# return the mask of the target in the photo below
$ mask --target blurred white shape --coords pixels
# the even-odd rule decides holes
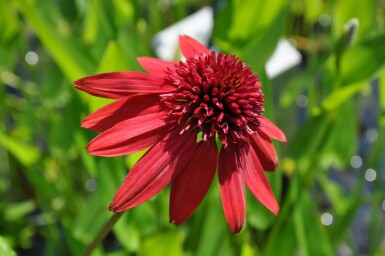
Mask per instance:
[[[152,41],[155,52],[159,58],[167,60],[174,60],[177,52],[178,40],[178,35],[188,35],[193,37],[203,44],[207,46],[213,30],[213,11],[211,7],[204,7],[204,8],[156,34]],[[301,56],[300,54],[289,40],[285,39],[280,39],[275,50],[271,57],[265,65],[267,75],[271,79],[298,65],[301,61]]]
[[[296,101],[296,105],[301,108],[305,108],[308,104],[308,97],[305,95],[299,95],[298,97],[297,95]]]
[[[378,131],[376,129],[372,128],[368,129],[367,129],[365,133],[365,137],[368,142],[372,143],[376,141],[378,137]]]
[[[382,208],[385,212],[385,200],[383,200],[382,203]]]
[[[354,155],[351,159],[351,165],[352,167],[357,169],[361,167],[362,166],[362,162],[363,162],[361,157],[357,155]]]
[[[320,26],[327,27],[331,24],[331,16],[329,14],[325,13],[323,15],[322,13],[319,17],[319,23],[322,25]]]
[[[297,41],[293,38],[288,38],[289,43],[294,47],[297,48]]]
[[[375,180],[377,175],[376,176],[376,171],[373,169],[367,169],[365,173],[365,178],[367,181],[372,182]]]
[[[330,213],[326,212],[322,214],[321,217],[321,223],[326,226],[328,226],[332,224],[333,222],[333,217]]]
[[[85,185],[86,190],[90,192],[94,192],[96,190],[97,186],[97,181],[95,179],[91,178],[90,178],[86,180]]]
[[[28,63],[26,64],[32,65],[36,65],[39,59],[39,57],[37,53],[33,51],[28,51],[30,52],[27,52],[25,56],[25,61]]]
[[[153,42],[153,46],[155,50],[157,56],[162,59],[169,60],[173,60],[175,59],[178,40],[178,35],[188,35],[193,37],[207,46],[212,32],[213,26],[213,11],[211,7],[204,7],[204,8],[180,21],[165,29],[160,32],[154,37]]]
[[[338,250],[338,255],[341,256],[350,256],[354,255],[353,252],[353,250],[348,246],[349,245],[344,244],[340,245],[340,246]]]
[[[271,79],[289,70],[297,65],[301,62],[301,55],[296,49],[288,40],[284,39],[280,39],[275,50],[265,66],[267,75]]]

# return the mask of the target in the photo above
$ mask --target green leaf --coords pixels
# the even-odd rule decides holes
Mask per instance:
[[[11,222],[19,219],[22,218],[29,213],[30,213],[36,209],[36,206],[34,201],[30,200],[24,202],[9,204],[8,206],[5,210],[4,212],[4,216],[7,221]]]
[[[385,49],[384,45],[385,39],[385,33],[372,37],[365,40],[355,45],[349,49],[342,55],[341,66],[341,85],[347,85],[363,81],[364,80],[373,78],[373,76],[379,73],[385,66]]]
[[[215,19],[213,37],[215,43],[220,47],[222,51],[229,52],[234,52],[242,58],[244,62],[253,67],[257,72],[264,67],[265,63],[275,48],[277,42],[282,33],[282,29],[285,21],[288,2],[282,0],[268,1],[270,2],[248,0],[242,1],[233,0],[229,2],[217,12]],[[258,16],[258,22],[254,19]]]
[[[255,198],[251,193],[247,193],[247,218],[249,225],[257,229],[258,230],[265,230],[273,223],[276,218],[276,216],[267,209],[258,201]]]
[[[333,225],[330,226],[330,240],[334,248],[338,248],[340,242],[345,236],[348,231],[357,212],[359,208],[363,202],[362,195],[362,186],[364,181],[361,181],[355,188],[348,198],[348,204],[345,210],[344,214],[335,217],[334,220]]]
[[[10,152],[16,158],[23,164],[26,165],[31,165],[37,162],[41,155],[40,150],[36,147],[32,145],[21,142],[16,139],[5,134],[1,132],[0,133],[0,144]]]
[[[300,199],[296,203],[297,206],[293,216],[295,231],[299,247],[302,255],[320,256],[327,255],[333,255],[333,251],[328,235],[325,228],[321,224],[320,218],[313,200],[310,197],[309,193],[301,193]]]
[[[286,6],[287,2],[283,0],[278,0],[266,2],[262,1],[245,0],[247,1],[232,0],[219,10],[216,17],[214,31],[214,36],[219,40],[223,40],[230,39],[232,43],[239,43],[244,42],[255,36],[259,36],[258,33],[268,30]],[[254,19],[258,16],[258,22]]]
[[[129,70],[129,64],[125,58],[124,59],[125,54],[124,53],[117,42],[115,41],[110,41],[105,50],[102,58],[100,62],[99,66],[97,70],[97,73],[108,72],[125,71]]]
[[[290,150],[289,151],[293,156],[295,158],[301,158],[310,159],[319,149],[325,138],[330,127],[329,119],[328,115],[324,114],[320,116],[311,117],[307,123],[298,130],[292,139],[289,146]]]
[[[4,238],[0,236],[0,255],[5,256],[16,256],[16,254],[11,248],[7,242]]]
[[[118,161],[118,159],[98,159],[98,161],[95,180],[98,182],[98,186],[96,190],[87,200],[74,222],[73,233],[77,239],[86,243],[90,242],[96,235],[112,214],[108,210],[108,206],[112,199],[114,194],[124,179],[124,175],[122,161]]]
[[[294,225],[292,220],[290,219],[282,225],[276,227],[280,227],[272,230],[272,235],[270,235],[265,248],[260,255],[268,256],[287,255],[295,255],[295,251],[296,245]],[[277,241],[279,241],[279,246],[277,246]]]
[[[328,179],[325,174],[322,174],[317,176],[317,180],[318,180],[323,190],[332,204],[335,211],[338,215],[340,215],[345,214],[348,209],[349,203],[348,199],[342,187],[337,183],[333,181]]]
[[[308,23],[312,24],[316,22],[319,18],[320,15],[325,11],[323,7],[324,3],[322,0],[304,0],[304,8],[303,12]]]
[[[100,1],[95,0],[97,1],[92,1],[88,2],[88,7],[86,10],[84,26],[82,36],[83,34],[84,41],[88,44],[94,43],[96,40],[98,35],[99,29],[99,25],[100,23],[98,15],[100,3]]]
[[[46,16],[43,11],[49,8],[45,5],[44,8],[40,8],[31,1],[23,0],[16,0],[17,6],[25,18],[35,31],[37,35],[44,45],[50,52],[54,59],[66,76],[69,81],[73,81],[89,74],[96,69],[88,57],[84,54],[84,50],[79,48],[71,39],[63,37],[50,23],[45,20]]]
[[[148,149],[147,149],[131,154],[130,154],[125,157],[125,161],[126,165],[130,168],[132,168],[141,157],[146,153]]]
[[[137,223],[137,219],[133,217],[131,211],[127,211],[129,212],[124,213],[119,221],[115,225],[113,229],[115,235],[124,248],[130,251],[135,252],[140,248],[140,235],[143,234],[142,230],[138,229],[136,223]],[[132,209],[135,210],[137,209]]]
[[[20,26],[17,15],[15,12],[13,5],[11,1],[0,1],[0,8],[1,12],[0,19],[0,39],[2,42],[11,43],[14,38],[18,35],[20,28]]]
[[[348,100],[352,98],[355,94],[362,90],[369,88],[369,84],[365,81],[365,82],[358,83],[347,86],[340,88],[337,89],[333,91],[325,98],[321,104],[321,105],[324,109],[329,111],[337,109],[337,108]]]
[[[357,113],[359,111],[354,100],[346,101],[338,110],[330,113],[333,117],[330,130],[328,134],[321,152],[322,157],[320,162],[322,167],[326,169],[332,165],[335,167],[342,169],[349,166],[351,157],[357,152],[359,127]],[[349,126],[349,129],[345,128]]]
[[[336,3],[332,14],[333,29],[333,33],[335,38],[339,38],[343,27],[351,18],[356,18],[359,20],[360,26],[358,37],[362,38],[369,33],[373,25],[374,17],[376,9],[376,2],[378,1],[372,0],[362,1],[358,1],[353,4],[350,0],[340,0],[335,2]]]
[[[141,249],[137,255],[144,256],[167,256],[171,255],[176,256],[183,256],[182,240],[181,236],[177,232],[173,231],[167,231],[169,232],[164,232],[154,235],[143,240],[143,243]]]
[[[232,235],[226,223],[219,197],[217,193],[219,190],[219,186],[218,182],[213,182],[214,183],[204,201],[204,211],[200,211],[201,216],[193,216],[194,220],[191,225],[192,229],[191,232],[187,238],[187,242],[191,239],[197,239],[196,244],[193,249],[193,254],[197,256],[216,255],[234,255],[232,244],[230,238]],[[196,229],[193,227],[199,227]],[[217,179],[213,180],[217,181]]]
[[[380,118],[379,116],[380,125],[383,127],[385,127],[385,72],[384,72],[380,75],[379,82],[379,102],[380,112],[379,110]]]

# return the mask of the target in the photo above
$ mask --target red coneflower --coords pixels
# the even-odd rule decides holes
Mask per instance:
[[[116,194],[109,208],[112,212],[120,212],[134,207],[151,198],[171,182],[170,203],[170,222],[178,225],[188,219],[203,199],[211,184],[217,167],[222,201],[226,220],[233,233],[238,233],[243,227],[245,216],[245,184],[259,201],[276,215],[279,208],[263,170],[272,171],[277,167],[278,161],[274,146],[270,138],[286,141],[284,133],[264,116],[264,98],[258,76],[236,56],[213,52],[189,36],[180,36],[179,44],[186,61],[170,62],[148,57],[138,58],[139,63],[148,72],[116,72],[94,75],[75,81],[75,86],[79,89],[96,96],[116,99],[116,101],[102,108],[85,118],[82,123],[82,127],[100,132],[89,144],[87,148],[90,154],[107,157],[130,154],[151,147],[146,153],[132,168]],[[216,138],[222,143],[218,156]]]

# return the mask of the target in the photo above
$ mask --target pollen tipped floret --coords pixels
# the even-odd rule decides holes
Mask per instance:
[[[258,80],[258,75],[251,73],[251,68],[246,66],[237,56],[220,53],[217,56],[214,51],[209,54],[201,54],[178,63],[173,70],[168,69],[165,78],[165,84],[173,86],[178,89],[174,92],[161,95],[162,101],[170,110],[169,117],[177,121],[181,127],[181,133],[194,127],[198,127],[202,133],[202,139],[205,141],[217,134],[222,143],[226,147],[228,143],[237,143],[240,141],[249,141],[249,135],[257,133],[260,125],[258,118],[264,110],[264,96],[260,89],[261,84]]]

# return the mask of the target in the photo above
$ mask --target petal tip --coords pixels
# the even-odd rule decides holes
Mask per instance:
[[[183,55],[187,58],[190,58],[195,56],[199,54],[209,54],[210,50],[204,45],[195,39],[187,35],[179,35],[179,45]]]
[[[264,206],[268,209],[276,216],[278,216],[280,209],[278,204],[275,199],[271,201],[272,204],[268,206],[266,205]]]
[[[241,224],[243,225],[232,227],[231,226],[231,230],[232,234],[237,235],[243,230],[243,226],[245,225]]]
[[[178,226],[182,223],[179,223],[175,220],[177,219],[174,219],[170,218],[169,223],[170,224],[176,226]]]
[[[287,139],[283,131],[279,128],[272,122],[267,118],[264,116],[263,116],[259,119],[260,121],[260,125],[261,123],[260,129],[264,134],[273,139],[275,139],[282,142],[287,142]]]
[[[73,83],[75,87],[79,86],[80,82],[81,79],[79,79],[74,81],[73,82]]]
[[[108,208],[109,211],[116,212],[120,212],[123,210],[119,210],[113,202],[112,202]]]

